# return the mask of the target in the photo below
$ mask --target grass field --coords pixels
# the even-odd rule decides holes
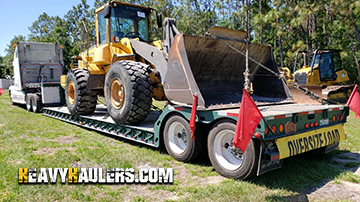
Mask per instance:
[[[18,106],[11,105],[7,90],[0,98],[0,200],[5,201],[286,201],[290,198],[325,180],[343,180],[360,183],[360,177],[346,170],[347,168],[358,166],[358,164],[348,164],[336,166],[329,166],[332,156],[347,152],[360,152],[360,119],[356,119],[352,112],[344,128],[349,138],[341,143],[339,151],[333,152],[320,159],[308,160],[301,158],[290,158],[285,160],[282,168],[252,179],[245,181],[225,179],[215,172],[208,159],[204,158],[193,163],[182,163],[173,159],[162,149],[155,149],[145,146],[84,129],[77,126],[46,117],[40,114],[30,113]],[[174,185],[156,185],[151,184],[143,185],[71,185],[58,183],[54,185],[18,185],[18,171],[18,167],[42,168],[92,167],[109,168],[170,167],[175,168]]]

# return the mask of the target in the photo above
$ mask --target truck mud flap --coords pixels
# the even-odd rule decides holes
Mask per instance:
[[[263,151],[265,147],[264,143],[262,143],[260,147],[260,152],[258,167],[257,172],[257,176],[259,176],[270,171],[281,168],[283,163],[283,160],[278,159],[279,154],[277,151],[267,152]],[[272,159],[272,158],[276,158],[277,159]]]

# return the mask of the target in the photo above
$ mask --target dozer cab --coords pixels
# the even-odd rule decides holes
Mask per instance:
[[[296,83],[304,87],[325,99],[336,102],[345,103],[350,95],[353,85],[343,85],[344,83],[348,83],[350,80],[346,71],[343,67],[340,55],[341,50],[327,49],[318,49],[313,52],[309,59],[308,52],[304,51],[298,51],[296,55],[293,70],[293,78],[291,81]],[[301,102],[309,102],[309,99],[300,92],[295,89],[291,88],[295,100]]]
[[[166,100],[173,104],[190,107],[192,106],[194,95],[198,95],[197,106],[198,110],[222,109],[239,107],[244,85],[245,58],[229,46],[245,53],[245,32],[216,27],[209,29],[207,37],[201,37],[181,34],[175,27],[175,19],[164,18],[163,27],[164,37],[162,41],[152,41],[150,17],[153,10],[147,7],[112,1],[96,10],[95,24],[96,32],[96,45],[75,57],[78,62],[78,66],[71,69],[66,75],[62,76],[62,85],[65,90],[67,107],[72,114],[84,115],[93,113],[96,107],[97,96],[104,96],[108,113],[116,123],[135,124],[145,120],[151,110],[152,98],[159,100]],[[272,75],[255,63],[250,62],[249,67],[253,90],[253,99],[260,104],[292,102],[291,93],[283,82]],[[279,72],[275,64],[270,46],[249,43],[249,57],[277,72]]]

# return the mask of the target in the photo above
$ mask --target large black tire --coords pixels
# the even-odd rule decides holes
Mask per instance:
[[[138,62],[124,60],[113,63],[107,73],[105,83],[105,98],[108,112],[110,116],[115,122],[123,124],[135,124],[144,120],[148,115],[151,109],[152,97],[152,87],[149,75],[149,65]]]
[[[11,103],[11,105],[15,105],[15,103],[14,103],[12,98],[11,95],[11,90],[9,90],[9,96]]]
[[[83,69],[76,68],[69,71],[66,77],[65,94],[67,107],[70,113],[76,115],[85,115],[92,114],[95,110],[97,102],[97,95],[94,91],[87,89],[87,85],[89,73]]]
[[[32,111],[32,98],[33,94],[31,93],[27,93],[25,96],[26,108],[28,111]]]
[[[179,115],[173,113],[167,120],[164,127],[163,138],[164,136],[164,142],[167,152],[174,158],[179,161],[188,162],[198,157],[201,152],[203,148],[203,134],[199,133],[199,130],[195,131],[195,141],[192,140],[189,125],[189,123],[186,119]]]
[[[257,169],[259,154],[258,156],[259,146],[252,138],[244,154],[240,150],[237,153],[233,152],[231,148],[236,126],[236,124],[230,121],[224,120],[215,124],[210,131],[208,138],[208,152],[209,158],[216,171],[222,175],[228,178],[233,178],[245,180],[254,175]]]
[[[40,99],[39,95],[35,94],[33,94],[31,95],[31,99],[32,111],[35,113],[39,113],[42,107],[42,103]]]

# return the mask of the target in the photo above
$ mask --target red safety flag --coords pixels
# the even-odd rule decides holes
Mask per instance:
[[[4,91],[1,87],[0,90],[0,97],[3,93]]]
[[[190,118],[189,126],[191,134],[191,137],[193,141],[195,141],[195,137],[196,123],[196,119],[197,103],[198,97],[195,93],[193,96],[194,97],[193,102]]]
[[[357,84],[356,84],[348,100],[346,105],[348,105],[351,110],[356,113],[356,117],[359,118],[360,118],[360,97],[359,93],[357,89]]]
[[[261,113],[252,99],[248,93],[244,88],[243,90],[243,94],[239,112],[238,117],[235,133],[233,141],[233,146],[234,146],[245,152],[246,149],[250,141],[250,140],[254,133],[256,128],[263,117]]]

